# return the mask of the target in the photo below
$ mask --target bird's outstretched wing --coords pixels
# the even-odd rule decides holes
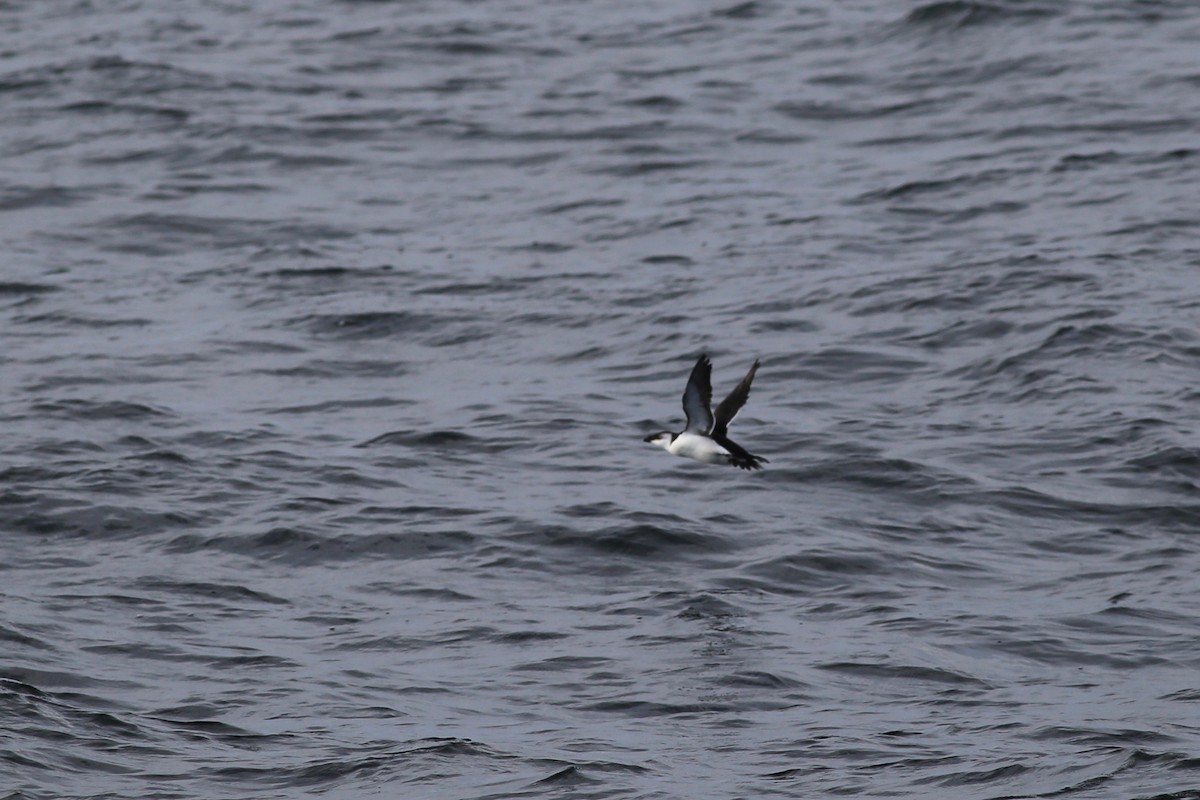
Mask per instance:
[[[705,355],[700,355],[692,371],[682,398],[683,409],[688,420],[684,431],[707,435],[713,426],[713,416],[710,409],[711,401],[711,363]]]
[[[753,379],[759,366],[757,358],[749,371],[741,381],[718,406],[713,416],[712,436],[715,440],[725,438],[728,426],[736,416],[748,399]]]

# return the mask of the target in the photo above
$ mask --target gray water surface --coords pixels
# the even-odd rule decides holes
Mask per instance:
[[[1200,391],[1200,217],[1200,8],[1185,2],[812,2],[418,2],[119,4],[9,2],[0,9],[0,418],[0,798],[823,798],[1200,798]],[[756,357],[763,363],[733,438],[772,463],[754,475],[670,457],[640,437],[683,424],[678,397],[699,353],[713,358],[715,396],[731,389]]]

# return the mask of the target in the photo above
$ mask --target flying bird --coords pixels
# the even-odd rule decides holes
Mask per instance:
[[[761,463],[769,463],[767,459],[750,453],[727,437],[727,428],[748,399],[752,382],[759,365],[757,358],[743,379],[716,408],[715,412],[711,411],[711,363],[706,355],[701,355],[693,368],[682,398],[683,407],[687,420],[684,430],[678,433],[663,431],[644,436],[644,440],[663,448],[674,455],[692,458],[705,463],[726,464],[748,470],[761,469]]]

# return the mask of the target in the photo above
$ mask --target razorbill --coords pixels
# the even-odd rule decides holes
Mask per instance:
[[[769,463],[767,459],[753,455],[727,437],[727,428],[748,398],[752,381],[759,366],[757,359],[740,383],[717,407],[714,413],[711,409],[711,363],[705,355],[700,355],[692,371],[681,401],[687,420],[684,431],[677,433],[662,431],[645,436],[644,441],[660,446],[672,454],[692,458],[706,463],[727,464],[748,470],[761,469],[761,463]]]

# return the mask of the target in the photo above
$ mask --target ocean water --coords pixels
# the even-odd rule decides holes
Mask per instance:
[[[1184,1],[606,2],[17,3],[0,4],[0,799],[94,798],[1200,798],[1200,204],[1200,7]],[[763,364],[732,437],[772,463],[754,474],[672,458],[640,438],[683,423],[679,395],[698,353],[712,357],[717,398],[759,357]]]

